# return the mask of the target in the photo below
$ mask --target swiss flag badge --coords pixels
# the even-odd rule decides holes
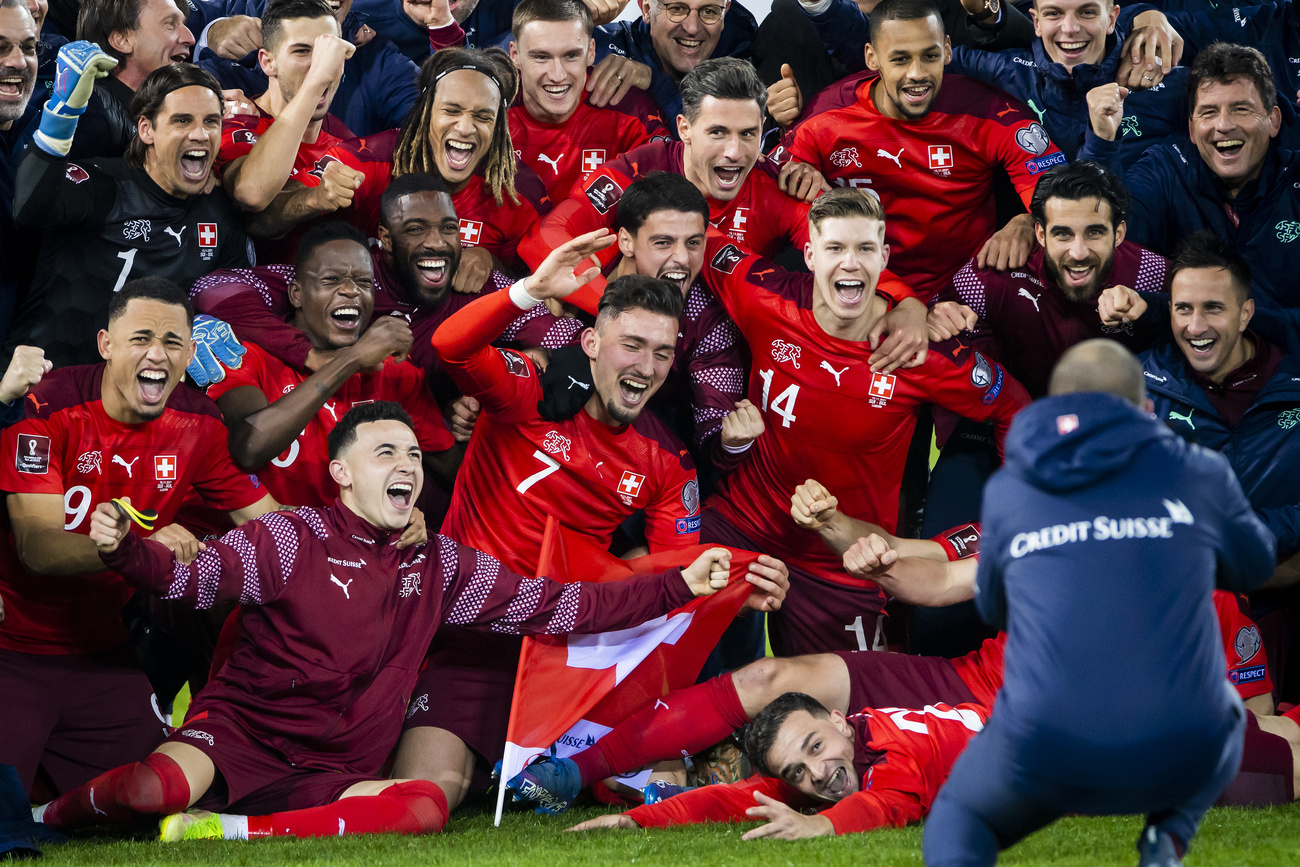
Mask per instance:
[[[218,227],[216,223],[198,223],[198,239],[200,248],[213,248],[217,247],[218,241]]]
[[[892,398],[895,389],[896,379],[895,375],[880,373],[873,373],[870,385],[870,397],[885,400]]]
[[[582,152],[582,169],[583,173],[595,171],[598,168],[606,161],[605,149],[584,149]]]
[[[479,245],[483,226],[483,222],[474,220],[462,219],[459,222],[459,228],[461,243],[467,245],[474,246]]]
[[[625,470],[622,475],[618,487],[618,493],[632,497],[636,497],[646,478],[644,475],[635,473],[629,470]]]
[[[160,455],[154,457],[156,481],[175,481],[177,478],[177,460],[175,455]]]

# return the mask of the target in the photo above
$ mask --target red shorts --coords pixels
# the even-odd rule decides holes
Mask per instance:
[[[425,668],[419,673],[402,731],[425,726],[441,728],[459,737],[491,767],[502,758],[522,641],[521,637],[443,626],[435,636]]]
[[[861,586],[832,582],[788,562],[790,586],[780,610],[767,615],[768,635],[774,655],[784,657],[847,650],[871,650],[883,647],[883,636],[877,634],[885,599],[875,584]],[[703,511],[701,543],[718,544],[762,553],[763,549],[714,509]]]
[[[870,651],[837,651],[847,666],[851,685],[849,707],[851,713],[863,708],[921,708],[941,702],[954,706],[963,703],[978,703],[978,699],[962,679],[951,661],[941,657],[917,656],[898,653]]]
[[[0,696],[5,708],[0,714],[0,763],[14,764],[26,792],[31,793],[40,769],[41,796],[64,793],[117,766],[142,760],[163,741],[167,728],[154,709],[152,688],[128,647],[92,655],[36,655],[0,649]]]
[[[344,791],[356,783],[380,779],[377,775],[315,767],[309,768],[293,765],[281,754],[265,746],[231,718],[208,715],[188,721],[167,740],[197,748],[210,758],[220,773],[214,783],[194,805],[201,809],[255,815],[321,806],[336,801]]]

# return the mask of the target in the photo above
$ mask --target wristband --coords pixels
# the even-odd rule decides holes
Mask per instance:
[[[510,300],[521,310],[529,310],[541,303],[543,303],[542,299],[535,298],[528,292],[525,284],[526,278],[522,278],[511,285],[508,291]]]
[[[744,453],[752,447],[754,440],[751,440],[743,445],[736,447],[729,446],[720,442],[723,450],[727,453],[735,455]]]
[[[932,540],[942,546],[949,561],[955,561],[972,557],[978,557],[979,553],[981,534],[981,525],[977,523],[967,523],[949,529],[933,537]]]

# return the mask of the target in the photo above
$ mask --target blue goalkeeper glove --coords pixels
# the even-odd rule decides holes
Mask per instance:
[[[195,318],[192,334],[195,344],[195,354],[186,371],[197,386],[206,387],[225,378],[225,368],[238,369],[247,350],[239,341],[230,326],[225,322],[208,315],[200,315]]]
[[[40,124],[34,140],[38,147],[54,156],[66,156],[69,151],[79,118],[86,110],[96,79],[104,77],[118,62],[93,43],[82,40],[65,44],[58,52],[53,90],[44,107]]]

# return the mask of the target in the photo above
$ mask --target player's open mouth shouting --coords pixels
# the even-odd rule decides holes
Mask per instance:
[[[179,157],[179,165],[182,176],[187,182],[198,183],[205,182],[214,159],[214,154],[209,146],[189,146],[182,150]]]
[[[387,487],[386,492],[389,503],[393,508],[403,512],[408,511],[412,508],[414,499],[414,483],[408,479],[402,479],[393,482]]]
[[[856,306],[861,302],[865,294],[866,284],[862,279],[841,279],[834,282],[834,288],[837,299],[846,306]]]
[[[652,384],[650,381],[632,374],[628,374],[619,379],[619,391],[622,402],[629,407],[637,407],[649,392]]]
[[[445,287],[448,283],[451,272],[451,257],[444,254],[434,254],[420,253],[413,259],[414,272],[422,284],[430,289],[439,290]]]
[[[474,156],[478,149],[476,144],[459,139],[448,138],[445,143],[446,158],[449,166],[453,172],[464,172],[471,171],[474,165]]]
[[[745,167],[741,165],[717,165],[713,169],[719,188],[724,191],[734,191],[740,186],[745,174]]]
[[[142,404],[146,406],[160,406],[166,399],[168,381],[170,376],[167,368],[148,365],[141,369],[137,376]]]

